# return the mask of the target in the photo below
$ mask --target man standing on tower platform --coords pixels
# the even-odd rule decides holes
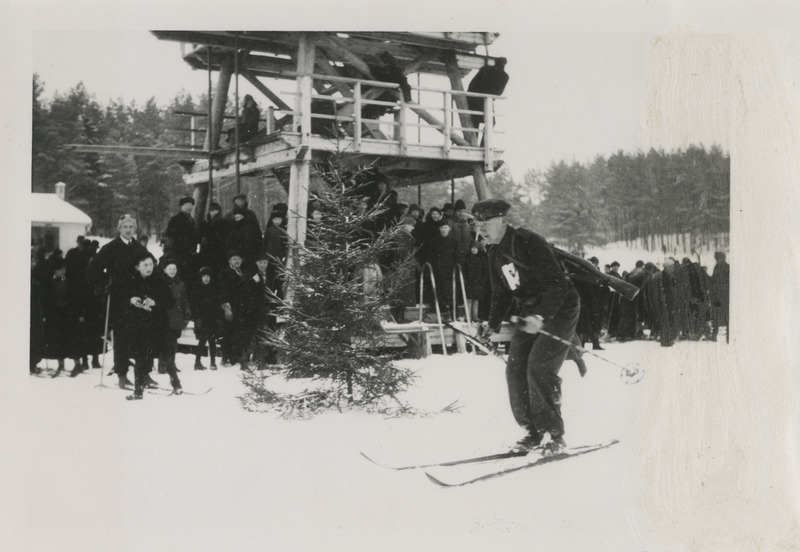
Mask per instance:
[[[506,370],[507,384],[512,412],[518,424],[527,430],[527,435],[516,444],[515,450],[526,451],[542,445],[547,434],[551,437],[542,447],[544,454],[556,454],[565,448],[563,419],[561,413],[561,380],[558,373],[569,352],[569,346],[538,332],[542,330],[571,342],[579,318],[580,304],[579,296],[561,264],[544,238],[526,229],[518,229],[508,224],[506,216],[511,204],[498,198],[476,202],[472,211],[478,232],[489,246],[489,261],[492,296],[489,320],[481,329],[481,337],[485,339],[499,330],[504,318],[515,315],[524,323],[518,326],[510,344]]]

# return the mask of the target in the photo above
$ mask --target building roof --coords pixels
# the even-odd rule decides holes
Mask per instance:
[[[92,223],[91,218],[85,213],[76,207],[61,199],[56,194],[48,193],[31,193],[31,222],[55,224],[61,223],[84,224],[88,225]]]

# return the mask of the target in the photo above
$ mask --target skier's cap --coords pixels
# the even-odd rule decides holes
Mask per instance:
[[[211,276],[212,272],[211,268],[205,266],[201,268],[200,267],[199,274],[200,276],[207,275]]]
[[[464,210],[467,208],[463,199],[460,199],[455,202],[454,209],[455,211]]]
[[[486,200],[480,201],[473,206],[472,215],[477,221],[482,221],[506,215],[511,206],[509,203],[501,199],[490,199]]]
[[[214,210],[222,212],[222,208],[220,204],[216,202],[211,202],[209,205],[209,211],[213,211]]]
[[[447,226],[452,227],[451,219],[447,218],[443,218],[437,223],[437,227]]]
[[[266,252],[262,252],[255,256],[254,261],[265,261],[263,260],[269,261],[270,257]]]
[[[614,261],[609,265],[612,267],[616,266],[619,267],[620,265],[620,263],[616,261]]]
[[[247,196],[246,194],[240,193],[233,197],[233,201],[236,201],[237,199],[241,199],[247,206],[248,201]]]
[[[401,225],[408,225],[415,226],[417,222],[413,217],[407,216],[405,217],[403,217],[403,218],[400,222]]]
[[[187,196],[182,198],[179,201],[179,206],[181,207],[186,204],[190,202],[193,206],[195,204],[195,200],[191,197]]]
[[[227,259],[229,259],[234,256],[242,257],[241,252],[235,249],[232,249],[228,251],[227,255]]]

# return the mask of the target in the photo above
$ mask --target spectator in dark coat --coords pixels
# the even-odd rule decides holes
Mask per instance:
[[[245,94],[240,121],[240,139],[242,142],[251,140],[258,135],[260,119],[261,114],[257,104],[251,95]]]
[[[620,341],[628,341],[637,338],[639,334],[639,323],[642,318],[641,309],[642,294],[640,293],[632,301],[622,297],[619,300],[620,313],[619,322],[616,334]],[[644,262],[640,260],[635,263],[635,268],[627,276],[625,280],[635,285],[641,290],[647,278],[647,274],[644,269]]]
[[[416,241],[418,249],[418,257],[421,263],[428,262],[430,255],[430,249],[432,241],[440,235],[438,228],[439,224],[442,219],[442,211],[437,207],[433,207],[429,209],[424,222],[416,237]]]
[[[179,268],[175,260],[165,256],[161,260],[159,265],[174,299],[174,305],[167,310],[168,322],[168,329],[164,337],[164,346],[158,358],[158,373],[163,374],[168,372],[171,367],[174,372],[178,372],[175,360],[178,339],[191,318],[191,311],[186,288],[182,280],[179,276]]]
[[[489,271],[488,258],[483,248],[476,241],[472,241],[470,245],[469,252],[464,262],[464,272],[467,301],[471,322],[480,321],[479,310],[479,305],[485,294],[487,287],[489,287]]]
[[[451,225],[449,220],[443,219],[439,224],[439,236],[432,241],[430,245],[428,261],[431,265],[435,282],[436,292],[443,317],[449,318],[452,304],[452,275],[455,265],[461,262],[457,244],[451,233]]]
[[[222,355],[223,366],[240,363],[243,370],[247,368],[243,355],[248,344],[254,322],[255,306],[252,301],[252,297],[249,291],[249,277],[242,267],[242,256],[238,251],[232,250],[229,254],[229,266],[221,271],[218,276],[220,305],[223,311],[224,321]]]
[[[94,365],[99,367],[98,356],[102,351],[102,342],[96,329],[98,316],[103,319],[104,315],[101,309],[97,309],[98,303],[95,299],[92,288],[86,281],[86,271],[89,261],[89,240],[80,239],[76,247],[68,251],[65,257],[65,275],[68,295],[73,299],[79,311],[76,348],[80,358],[80,364],[74,368],[71,375],[75,375],[88,368],[88,355],[92,355]],[[100,326],[105,322],[101,319]]]
[[[178,270],[183,274],[190,274],[196,270],[195,266],[198,241],[198,234],[192,214],[195,203],[194,198],[186,196],[179,200],[179,212],[170,219],[164,234],[165,245],[163,254],[171,256],[176,261]]]
[[[287,261],[289,239],[286,231],[287,225],[287,213],[278,204],[273,210],[268,221],[264,234],[264,240],[262,250],[268,256],[269,260],[268,272],[269,280],[273,286],[273,291],[280,296],[282,296],[283,288],[283,271]]]
[[[272,311],[273,303],[273,290],[268,271],[270,259],[266,253],[262,253],[256,259],[256,270],[247,283],[247,292],[250,297],[249,301],[253,307],[252,320],[251,326],[247,328],[248,334],[242,338],[245,343],[242,356],[242,369],[252,360],[259,366],[274,363],[275,354],[274,349],[263,342],[264,333],[275,328],[275,318]]]
[[[219,203],[213,202],[209,204],[209,211],[205,219],[201,224],[199,232],[200,250],[200,261],[202,265],[210,268],[216,272],[227,266],[226,249],[226,238],[227,228],[229,223],[223,217],[221,213],[222,209]]]
[[[496,59],[493,65],[485,64],[471,80],[467,90],[469,92],[496,95],[502,95],[509,79],[509,75],[505,72],[505,67],[507,63],[507,59],[503,57]],[[477,129],[484,120],[484,106],[485,98],[469,96],[467,98],[468,109],[471,111],[478,111],[482,113],[472,115],[473,126]]]
[[[164,276],[155,271],[155,258],[145,250],[137,259],[135,263],[136,275],[126,283],[124,295],[127,304],[124,316],[124,321],[129,339],[129,350],[135,361],[135,374],[134,393],[128,396],[127,400],[139,400],[143,398],[143,391],[148,382],[154,359],[162,352],[164,345],[164,337],[169,331],[168,313],[175,303],[173,295]],[[182,394],[181,383],[173,366],[166,366],[174,394]]]
[[[412,234],[415,222],[412,217],[404,217],[400,222],[398,231],[394,236],[392,254],[385,264],[384,274],[388,277],[397,277],[397,282],[392,291],[392,296],[390,300],[391,314],[396,323],[406,323],[405,312],[407,307],[413,305],[416,300],[416,261],[414,257],[416,246],[414,238]]]
[[[65,369],[65,358],[70,358],[74,361],[75,375],[80,372],[79,321],[81,314],[81,306],[76,297],[70,295],[67,285],[64,260],[59,257],[49,265],[53,275],[45,280],[42,290],[42,309],[44,324],[44,336],[46,357],[57,359],[57,370],[54,377]]]
[[[30,296],[30,336],[29,349],[30,357],[29,362],[30,374],[39,374],[38,363],[44,358],[45,354],[42,301],[44,250],[42,247],[31,251]]]
[[[716,252],[715,257],[716,263],[711,276],[712,331],[712,339],[716,341],[719,327],[726,326],[726,341],[729,341],[729,305],[730,283],[730,269],[729,265],[726,261],[726,255],[722,252]]]
[[[217,369],[216,361],[217,341],[222,334],[223,313],[211,267],[202,267],[199,272],[200,282],[194,289],[191,302],[194,321],[194,333],[198,342],[194,367],[196,371],[205,369],[201,361],[207,345],[209,349],[210,363],[209,367],[212,371]]]
[[[455,202],[453,214],[451,221],[451,233],[457,244],[460,259],[464,259],[469,252],[471,243],[473,242],[472,229],[470,223],[471,216],[466,209],[464,201],[460,199]]]
[[[137,260],[147,251],[134,237],[136,229],[136,221],[129,215],[123,215],[118,222],[119,235],[101,248],[88,264],[86,272],[87,282],[99,291],[105,288],[110,302],[109,328],[113,330],[114,372],[118,375],[120,387],[128,387],[132,384],[127,377],[129,362],[127,327],[123,322],[123,317],[128,308],[128,298],[124,295],[135,274],[134,267]]]
[[[255,258],[261,252],[262,238],[260,227],[257,221],[248,215],[249,209],[237,206],[232,211],[233,220],[229,225],[226,237],[226,247],[228,251],[236,249],[242,257],[242,265],[245,270],[251,271],[255,269]]]

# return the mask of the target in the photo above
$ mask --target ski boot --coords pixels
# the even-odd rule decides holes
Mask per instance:
[[[86,368],[84,363],[83,360],[75,360],[74,368],[72,369],[70,373],[70,377],[75,377],[84,371]]]
[[[539,446],[542,440],[542,436],[537,433],[533,432],[528,434],[517,442],[510,450],[511,453],[522,456],[527,454]]]
[[[204,370],[206,369],[199,358],[198,357],[195,361],[194,366],[194,370]]]
[[[145,387],[151,389],[157,389],[159,386],[158,382],[155,380],[148,374],[145,381]]]
[[[126,399],[130,401],[137,400],[142,400],[143,398],[143,390],[141,389],[136,389],[133,394],[127,396]]]
[[[551,436],[551,440],[540,447],[540,449],[542,456],[552,456],[557,455],[562,453],[566,450],[567,446],[562,436],[555,435],[557,436]]]
[[[118,376],[118,386],[122,389],[127,389],[132,387],[133,386],[132,382],[128,379],[126,375],[122,374],[121,374],[119,375]]]

